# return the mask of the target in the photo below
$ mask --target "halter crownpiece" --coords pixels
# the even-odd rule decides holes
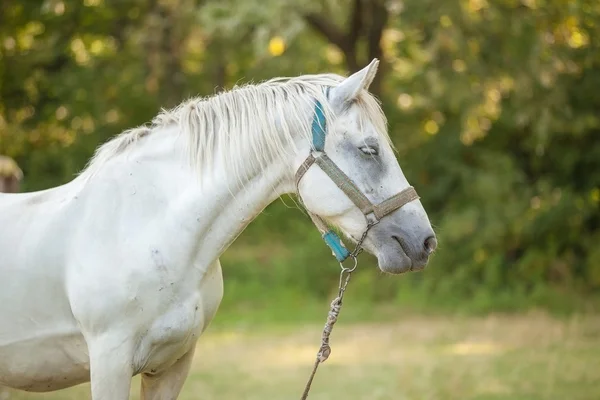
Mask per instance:
[[[296,188],[299,196],[298,185],[306,172],[313,164],[317,164],[360,210],[364,215],[367,221],[367,228],[358,242],[355,250],[352,254],[346,249],[338,235],[318,216],[308,212],[311,218],[321,233],[324,240],[340,263],[344,261],[351,255],[356,256],[369,229],[376,224],[384,217],[419,197],[414,188],[410,186],[402,191],[378,204],[373,204],[347,175],[326,155],[324,150],[326,135],[326,120],[321,103],[317,99],[312,125],[312,142],[314,149],[296,172]]]

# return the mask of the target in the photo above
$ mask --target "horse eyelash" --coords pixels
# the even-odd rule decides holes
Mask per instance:
[[[362,146],[358,148],[360,149],[359,150],[366,155],[375,156],[379,155],[379,151],[376,147],[372,146]]]

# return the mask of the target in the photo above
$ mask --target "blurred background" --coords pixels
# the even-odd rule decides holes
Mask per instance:
[[[395,277],[380,274],[372,257],[361,254],[360,267],[348,290],[346,304],[333,336],[333,354],[315,380],[314,399],[600,399],[600,62],[600,3],[596,0],[124,0],[3,0],[0,4],[0,156],[0,191],[35,191],[73,180],[98,145],[125,129],[145,123],[160,111],[191,97],[211,95],[240,83],[310,73],[335,72],[346,75],[363,67],[375,56],[383,61],[371,90],[382,101],[402,169],[418,192],[438,235],[440,246],[426,271]],[[298,398],[310,369],[329,302],[337,288],[338,268],[315,228],[289,197],[270,205],[222,257],[226,292],[220,311],[197,352],[198,361],[181,398]],[[12,393],[15,399],[68,399],[89,396],[85,386],[48,395]]]

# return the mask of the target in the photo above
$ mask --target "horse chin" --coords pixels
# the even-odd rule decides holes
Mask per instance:
[[[386,251],[380,251],[377,255],[379,269],[385,273],[396,275],[415,270],[419,270],[423,268],[413,264],[413,262],[400,247]]]

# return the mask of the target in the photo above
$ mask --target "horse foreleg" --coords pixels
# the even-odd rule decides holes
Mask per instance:
[[[132,356],[132,347],[127,341],[121,340],[112,337],[92,340],[88,344],[90,360],[90,375],[92,400],[128,400],[129,398],[132,377],[133,373]]]
[[[174,364],[164,371],[158,374],[142,374],[141,385],[141,400],[176,400],[181,390],[188,375],[193,357],[195,346]]]

